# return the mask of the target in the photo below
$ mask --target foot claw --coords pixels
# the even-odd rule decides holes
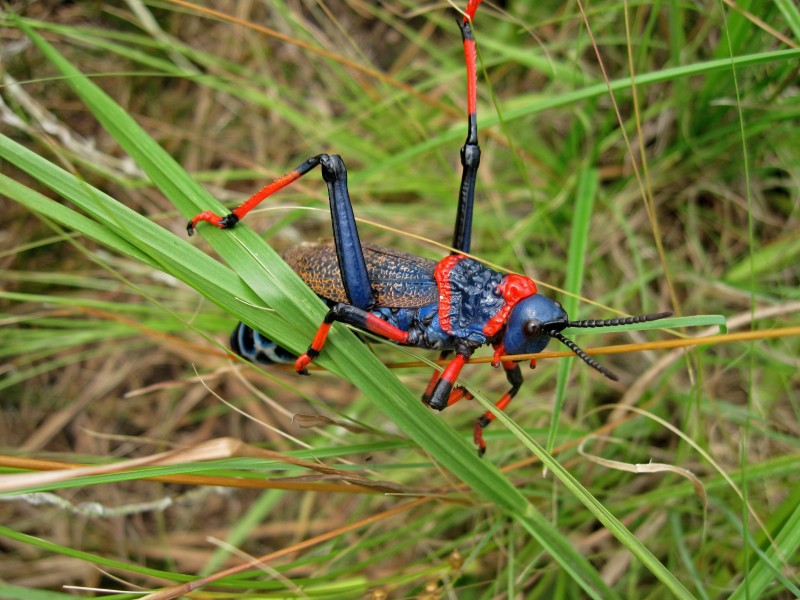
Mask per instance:
[[[477,448],[478,456],[483,457],[486,451],[486,443],[483,438],[483,434],[484,426],[482,422],[483,418],[481,416],[475,423],[473,433],[473,441]]]
[[[312,361],[314,358],[307,353],[305,353],[298,357],[295,362],[295,369],[298,375],[309,375],[307,367]]]

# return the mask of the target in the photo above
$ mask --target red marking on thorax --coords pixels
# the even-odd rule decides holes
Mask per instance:
[[[450,274],[457,263],[467,257],[463,255],[454,254],[446,257],[439,262],[435,268],[434,275],[437,284],[439,296],[439,305],[438,312],[440,320],[440,325],[443,331],[449,334],[452,333],[450,318],[450,311],[452,300],[451,295]]]
[[[483,333],[490,338],[497,334],[505,324],[511,311],[517,303],[523,299],[533,295],[538,291],[536,285],[530,278],[523,276],[514,274],[510,274],[504,278],[498,288],[502,293],[505,303],[491,319],[486,324],[483,329]]]

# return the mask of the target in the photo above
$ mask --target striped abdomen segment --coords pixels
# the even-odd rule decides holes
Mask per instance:
[[[263,364],[288,363],[293,363],[296,358],[291,352],[279,346],[274,342],[243,323],[239,323],[231,334],[230,344],[232,351],[251,362]]]

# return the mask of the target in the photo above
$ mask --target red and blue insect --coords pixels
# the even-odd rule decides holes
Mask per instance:
[[[341,156],[322,154],[312,157],[262,189],[224,218],[208,211],[196,215],[187,225],[189,236],[203,220],[222,229],[230,228],[267,197],[319,166],[328,189],[333,229],[333,242],[303,244],[289,248],[282,256],[291,267],[330,308],[306,352],[297,357],[244,324],[239,324],[231,336],[231,348],[244,358],[259,363],[294,362],[297,373],[308,374],[307,367],[322,351],[332,323],[342,322],[401,344],[440,351],[442,358],[456,353],[442,373],[435,371],[421,399],[430,407],[439,411],[471,395],[465,388],[455,385],[460,372],[477,348],[491,343],[494,350],[493,367],[502,365],[511,388],[496,402],[496,408],[503,411],[517,393],[524,379],[518,363],[500,359],[504,356],[541,352],[553,338],[570,348],[580,359],[612,380],[617,376],[595,361],[562,333],[565,328],[600,327],[651,321],[670,316],[669,312],[605,320],[571,321],[560,304],[538,293],[534,281],[522,275],[499,273],[466,256],[470,250],[474,197],[481,152],[478,144],[476,50],[471,24],[481,0],[470,0],[460,23],[467,74],[467,136],[461,152],[462,173],[452,247],[454,252],[438,262],[390,249],[360,242],[347,185],[347,172]],[[474,439],[480,455],[486,451],[483,430],[495,417],[489,410],[475,422]]]

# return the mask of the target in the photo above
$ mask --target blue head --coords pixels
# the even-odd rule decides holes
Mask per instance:
[[[605,320],[570,321],[561,304],[537,293],[520,300],[512,310],[508,318],[503,340],[504,349],[507,354],[532,354],[542,351],[552,338],[559,340],[585,362],[610,379],[617,380],[616,376],[589,356],[576,344],[561,333],[567,327],[577,328],[598,327],[633,324],[660,319],[672,315],[669,312]]]
[[[561,304],[537,293],[519,301],[509,315],[503,341],[505,351],[509,354],[524,354],[540,352],[546,347],[551,338],[551,332],[559,332],[569,325],[568,317]]]

